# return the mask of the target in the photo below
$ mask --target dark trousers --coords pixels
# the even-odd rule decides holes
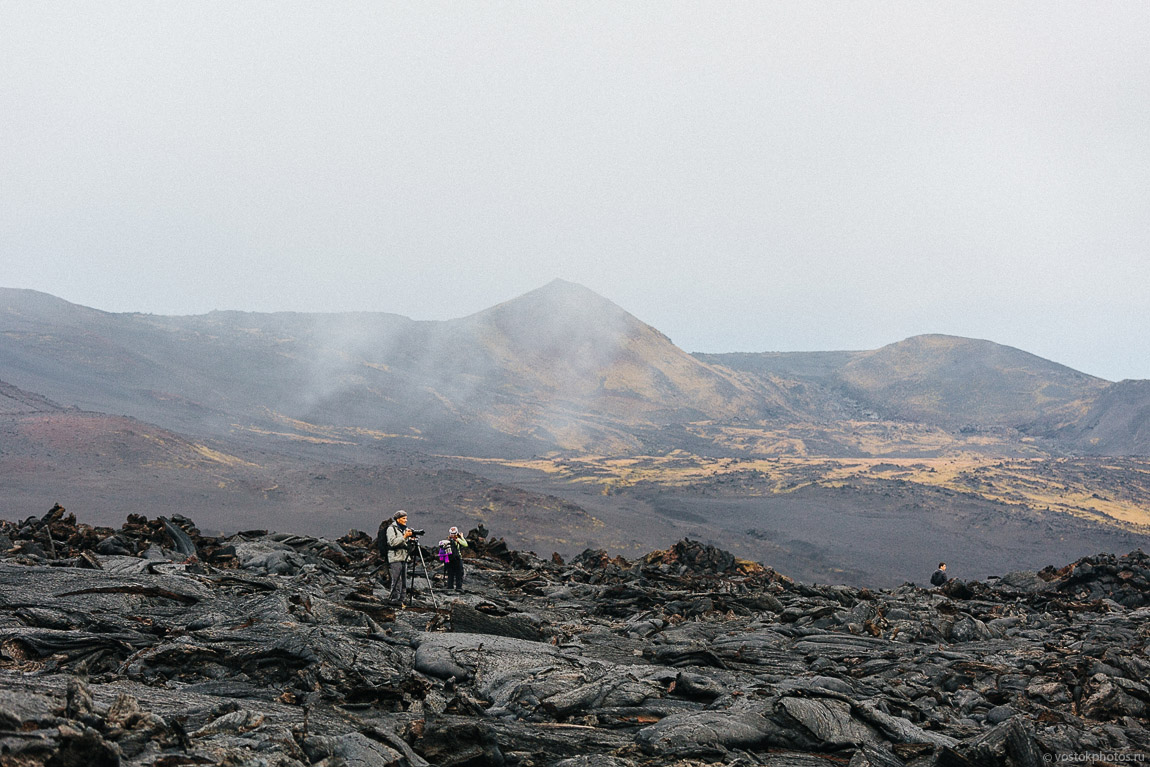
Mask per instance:
[[[461,558],[455,557],[451,557],[446,565],[447,579],[447,588],[450,589],[454,588],[458,590],[462,588],[463,574],[463,563]]]
[[[405,601],[407,584],[407,561],[393,562],[389,562],[389,570],[391,583],[391,587],[389,595],[389,600],[400,602]]]

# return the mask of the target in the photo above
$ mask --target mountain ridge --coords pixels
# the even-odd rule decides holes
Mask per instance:
[[[550,449],[626,453],[654,443],[674,448],[674,431],[693,422],[794,423],[850,418],[919,422],[945,429],[1013,429],[1073,452],[1088,444],[1116,455],[1149,450],[1136,431],[1118,430],[1108,439],[1082,443],[1083,418],[1109,422],[1138,416],[1105,414],[1099,408],[1140,409],[1129,397],[1099,397],[1116,385],[1021,350],[984,340],[937,334],[922,334],[873,350],[802,353],[686,354],[665,335],[607,299],[578,284],[558,279],[523,295],[455,320],[419,321],[383,312],[325,313],[216,311],[202,315],[114,314],[79,306],[33,290],[0,289],[0,372],[26,390],[85,409],[131,415],[181,430],[246,421],[262,429],[283,418],[415,436],[450,450],[482,453],[487,442],[504,451],[517,441],[527,453]]]
[[[922,334],[872,350],[810,353],[780,353],[721,355],[705,355],[705,359],[761,375],[787,376],[841,391],[846,397],[885,418],[908,421],[919,421],[949,428],[976,427],[1021,427],[1061,415],[1064,421],[1083,414],[1089,400],[1113,384],[1016,348],[985,340],[941,334]]]

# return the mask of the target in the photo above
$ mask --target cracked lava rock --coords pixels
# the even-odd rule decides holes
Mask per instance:
[[[1093,753],[1096,763],[1150,761],[1150,558],[1142,552],[1088,557],[1067,566],[927,589],[908,584],[888,591],[803,583],[689,539],[632,563],[591,550],[565,564],[558,556],[543,560],[471,530],[464,592],[442,592],[443,573],[417,571],[410,605],[389,606],[371,536],[355,531],[336,541],[260,530],[219,537],[202,536],[190,519],[130,516],[120,530],[87,526],[57,505],[42,517],[0,524],[0,767],[239,765],[257,767],[426,765],[590,767],[665,765],[940,765],[1040,765]]]

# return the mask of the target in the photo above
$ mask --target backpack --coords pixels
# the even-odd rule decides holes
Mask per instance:
[[[385,520],[380,526],[377,534],[376,547],[380,558],[384,564],[389,564],[389,548],[387,544],[387,529],[390,524],[390,520]]]
[[[438,558],[441,562],[446,563],[448,562],[451,555],[451,552],[447,545],[447,541],[440,541],[437,553]]]

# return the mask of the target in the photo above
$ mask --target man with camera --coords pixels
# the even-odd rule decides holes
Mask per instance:
[[[408,543],[423,532],[407,528],[407,513],[401,509],[393,515],[393,520],[386,530],[386,539],[391,587],[388,599],[390,604],[404,605],[406,596],[407,564],[411,557]]]

